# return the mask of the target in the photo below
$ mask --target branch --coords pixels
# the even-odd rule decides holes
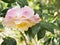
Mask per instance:
[[[23,38],[25,41],[26,45],[30,45],[29,42],[29,41],[26,35],[22,32],[20,32],[23,37]]]

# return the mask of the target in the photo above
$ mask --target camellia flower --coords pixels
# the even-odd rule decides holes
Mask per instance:
[[[37,14],[34,15],[34,10],[29,7],[30,6],[25,6],[21,8],[19,6],[15,6],[17,7],[14,7],[8,10],[6,15],[4,19],[3,17],[3,22],[1,23],[5,26],[10,28],[11,27],[16,28],[20,30],[24,30],[24,31],[28,30],[29,27],[31,27],[37,23],[39,23],[39,15]]]

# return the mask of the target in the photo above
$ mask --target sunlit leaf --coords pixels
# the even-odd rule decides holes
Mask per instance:
[[[51,38],[47,39],[44,43],[44,45],[49,45],[51,40]]]

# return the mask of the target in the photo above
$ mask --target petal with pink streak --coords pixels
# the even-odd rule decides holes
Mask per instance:
[[[4,16],[10,19],[16,16],[18,16],[19,18],[20,12],[20,7],[17,6],[13,8],[8,10],[6,16]]]
[[[39,23],[39,15],[37,14],[33,16],[32,16],[30,20],[34,21],[35,23]]]
[[[26,6],[22,8],[21,11],[21,15],[28,17],[30,17],[34,15],[34,10],[27,6]]]

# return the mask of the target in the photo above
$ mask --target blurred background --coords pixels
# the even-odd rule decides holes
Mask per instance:
[[[38,24],[37,25],[32,27],[32,28],[29,29],[28,31],[24,32],[29,35],[30,45],[60,45],[60,0],[0,0],[0,43],[2,43],[3,42],[3,44],[0,45],[7,45],[7,44],[4,44],[3,40],[2,40],[2,37],[4,37],[5,34],[7,36],[7,35],[16,39],[18,43],[17,45],[25,45],[25,43],[21,43],[24,42],[24,40],[21,35],[19,35],[18,31],[11,31],[7,29],[4,29],[5,27],[3,27],[3,25],[2,25],[2,18],[5,17],[6,13],[8,9],[12,8],[13,7],[17,5],[20,5],[20,7],[24,7],[26,5],[30,6],[31,8],[33,8],[35,12],[37,12],[39,14],[40,17],[40,19],[41,20],[40,23]],[[13,41],[14,44],[13,45],[16,43],[16,42]],[[8,45],[10,44],[10,45],[12,45],[11,42]],[[7,40],[4,40],[6,42]],[[8,30],[8,32],[6,30]],[[17,38],[15,38],[15,37],[17,37]],[[11,39],[14,40],[14,39]],[[16,36],[16,35],[18,35]],[[19,38],[17,39],[17,38]],[[15,36],[15,37],[14,36]],[[10,38],[9,38],[10,39]],[[2,41],[1,41],[2,40]],[[7,43],[8,43],[8,42]]]

